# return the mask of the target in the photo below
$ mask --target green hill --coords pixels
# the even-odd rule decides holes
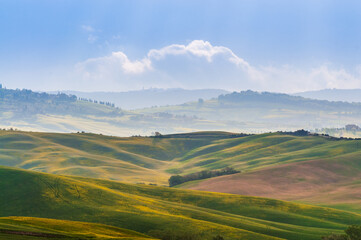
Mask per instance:
[[[60,176],[2,167],[0,167],[0,217],[15,216],[45,218],[100,223],[133,230],[155,237],[163,238],[179,236],[181,240],[191,236],[195,239],[210,239],[214,236],[221,235],[226,239],[319,239],[321,235],[325,235],[332,232],[339,233],[349,224],[361,224],[361,215],[343,211],[264,198],[250,197],[227,194],[193,191],[143,185],[126,184],[112,181],[86,178]]]
[[[92,134],[66,134],[19,132],[15,131],[0,131],[0,165],[56,174],[98,178],[134,183],[158,184],[164,186],[168,186],[168,178],[172,175],[177,174],[184,175],[205,170],[215,170],[230,167],[241,171],[241,174],[219,177],[201,181],[188,183],[180,187],[219,192],[275,198],[333,207],[346,210],[356,211],[361,213],[358,186],[361,175],[360,159],[361,155],[361,140],[350,140],[311,135],[299,136],[293,133],[272,133],[256,135],[240,135],[222,132],[202,132],[183,134],[167,135],[159,137],[137,137],[123,138]]]
[[[292,134],[282,133],[268,133],[237,138],[217,140],[212,143],[195,149],[187,153],[181,158],[177,160],[175,171],[188,172],[223,168],[228,166],[244,171],[252,171],[269,166],[289,163],[293,162],[306,161],[320,159],[333,159],[340,158],[353,153],[356,160],[361,154],[361,140],[353,140],[341,139],[310,135],[306,136],[296,136]]]
[[[107,239],[140,240],[153,239],[145,235],[133,231],[105,225],[101,224],[71,221],[50,219],[46,218],[20,217],[0,217],[0,239],[9,239],[20,240],[27,239],[31,240],[54,239],[64,240],[79,239],[100,239],[104,240]]]
[[[170,160],[183,156],[187,152],[200,146],[207,145],[215,139],[211,137],[195,138],[156,138],[138,137],[122,138],[91,134],[69,134],[37,133],[10,131],[0,131],[0,165],[7,166],[11,166],[52,173],[102,178],[134,182],[149,182],[163,184],[167,184],[168,174],[162,170],[171,164]],[[220,138],[224,137],[228,138],[228,135],[219,135]]]

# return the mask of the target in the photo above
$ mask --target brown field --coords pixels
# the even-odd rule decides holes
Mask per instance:
[[[197,182],[186,184],[181,187],[189,189],[238,194],[242,195],[257,196],[309,203],[330,206],[350,210],[361,211],[361,181],[360,160],[351,155],[342,159],[334,160],[328,160],[324,159],[292,163],[279,166],[270,167],[252,172],[218,177]]]

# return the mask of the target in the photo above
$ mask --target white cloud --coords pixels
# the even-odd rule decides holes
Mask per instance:
[[[89,25],[82,25],[81,27],[83,31],[87,33],[88,34],[88,38],[87,38],[89,43],[93,44],[93,43],[97,42],[98,38],[99,38],[96,33],[101,31],[96,29]]]
[[[83,25],[81,26],[84,31],[89,32],[94,32],[95,30],[92,26],[88,25]]]
[[[124,52],[114,52],[108,56],[90,59],[76,65],[77,72],[85,82],[108,84],[110,89],[117,88],[121,90],[126,90],[144,87],[161,87],[206,88],[219,88],[231,90],[238,90],[251,89],[265,91],[290,92],[327,88],[361,88],[361,69],[356,75],[352,74],[341,68],[335,69],[326,64],[309,69],[302,69],[292,66],[253,66],[242,58],[238,56],[229,48],[222,46],[213,46],[209,42],[201,40],[195,40],[186,45],[174,44],[158,49],[151,49],[143,59],[130,60]]]

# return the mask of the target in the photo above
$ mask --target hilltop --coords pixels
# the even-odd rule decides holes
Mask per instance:
[[[0,186],[2,190],[0,194],[0,217],[15,216],[45,218],[100,223],[133,230],[158,238],[169,238],[177,236],[183,239],[211,239],[215,236],[220,235],[227,239],[319,239],[321,235],[326,235],[332,232],[339,233],[349,224],[361,224],[361,215],[332,209],[262,198],[241,196],[226,194],[192,191],[161,187],[120,183],[113,181],[46,174],[29,171],[0,167]],[[53,220],[24,219],[30,224],[26,227],[42,227],[48,220],[51,226],[58,223]],[[8,221],[23,221],[20,219],[0,219],[0,226]],[[99,226],[106,230],[111,228],[104,226]],[[69,227],[63,226],[56,231]],[[114,227],[113,232],[120,230]],[[78,226],[75,222],[73,229]],[[99,231],[95,227],[94,232]]]

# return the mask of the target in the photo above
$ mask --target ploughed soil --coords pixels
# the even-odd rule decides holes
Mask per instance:
[[[361,159],[350,156],[342,159],[330,160],[324,159],[292,163],[270,167],[251,172],[217,177],[190,184],[184,186],[184,188],[198,190],[256,196],[266,197],[278,199],[325,205],[354,205],[361,209]]]

